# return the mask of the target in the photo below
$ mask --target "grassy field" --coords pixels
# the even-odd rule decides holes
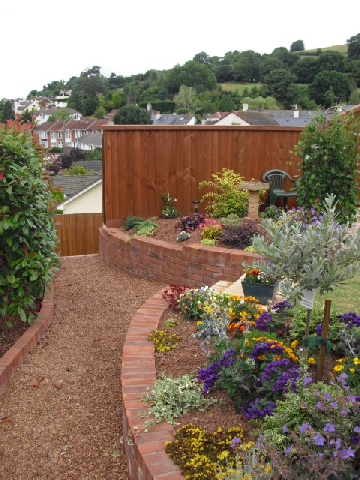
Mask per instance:
[[[237,90],[238,91],[242,94],[243,91],[246,87],[250,92],[252,88],[252,87],[257,86],[259,89],[262,85],[258,83],[247,84],[241,83],[222,83],[220,85],[223,91],[233,91]]]
[[[335,309],[341,313],[355,312],[358,315],[360,315],[360,272],[355,277],[345,282],[347,283],[334,288],[334,291],[323,295],[317,295],[315,303],[317,307],[324,306],[324,301],[327,299],[332,301],[331,306],[332,309]]]
[[[346,44],[342,45],[333,45],[335,46],[321,48],[322,53],[323,52],[332,51],[337,51],[341,53],[346,55],[348,52],[348,45]],[[314,48],[316,49],[305,50],[305,52],[317,52],[318,48]]]

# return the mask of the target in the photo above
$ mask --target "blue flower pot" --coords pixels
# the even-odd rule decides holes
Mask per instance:
[[[242,285],[243,291],[244,296],[247,297],[251,296],[257,299],[261,305],[266,305],[269,300],[273,300],[276,292],[275,285],[267,285],[256,283],[249,283],[242,281]]]

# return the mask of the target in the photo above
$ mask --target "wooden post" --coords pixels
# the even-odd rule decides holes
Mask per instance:
[[[311,313],[311,309],[307,309],[306,312],[306,326],[305,333],[304,346],[305,344],[304,355],[305,361],[307,364],[308,359],[309,343],[309,328]]]
[[[323,324],[322,322],[321,340],[320,351],[318,359],[318,366],[315,379],[316,382],[321,381],[323,377],[325,362],[327,348],[328,332],[330,320],[330,316],[331,300],[325,300],[324,315]]]

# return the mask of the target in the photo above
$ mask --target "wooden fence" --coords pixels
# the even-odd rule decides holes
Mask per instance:
[[[184,216],[193,211],[192,201],[200,199],[207,189],[199,189],[199,182],[206,180],[211,180],[214,173],[221,172],[223,168],[231,169],[240,174],[245,180],[262,179],[262,175],[269,169],[276,168],[287,171],[293,178],[297,173],[296,160],[292,161],[290,152],[301,137],[302,127],[287,127],[189,126],[177,127],[137,126],[104,126],[103,143],[103,203],[104,221],[109,228],[121,225],[123,219],[131,215],[147,217],[160,216],[163,205],[162,194],[169,193],[171,197],[177,199],[176,207]]]
[[[102,213],[80,213],[76,214],[72,214],[54,215],[54,222],[60,242],[58,246],[58,251],[61,256],[85,255],[99,252],[99,230],[102,226]]]

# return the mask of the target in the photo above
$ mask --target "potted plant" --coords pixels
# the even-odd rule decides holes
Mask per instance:
[[[272,301],[277,290],[277,284],[276,277],[270,274],[250,266],[244,268],[245,277],[243,278],[242,283],[243,292],[246,297],[250,296],[254,297],[259,300],[259,303],[265,305],[269,300]]]

